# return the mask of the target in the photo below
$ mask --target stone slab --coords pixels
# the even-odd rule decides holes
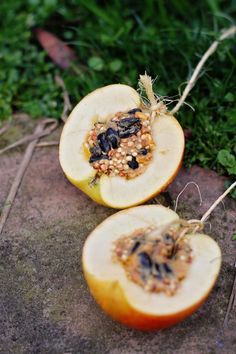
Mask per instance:
[[[98,205],[69,183],[64,176],[59,165],[57,147],[37,148],[25,175],[0,240],[0,311],[1,315],[0,330],[0,353],[31,353],[134,354],[138,353],[153,354],[211,353],[230,354],[236,352],[236,328],[235,309],[230,315],[228,328],[223,331],[223,323],[235,273],[234,263],[236,252],[235,241],[231,240],[232,233],[235,232],[236,202],[229,198],[216,208],[209,220],[211,224],[211,231],[208,224],[205,229],[220,243],[223,254],[223,265],[217,285],[204,305],[191,317],[172,328],[157,332],[145,333],[129,329],[113,321],[102,312],[89,293],[81,269],[81,252],[86,237],[98,224],[115,211]],[[200,207],[198,194],[194,185],[189,185],[179,199],[178,211],[183,218],[199,218],[224,190],[224,177],[220,177],[214,172],[196,167],[189,170],[183,169],[168,190],[150,202],[163,204],[173,208],[176,198],[187,182],[193,181],[198,184],[204,201]],[[3,205],[22,156],[22,151],[17,151],[0,156],[0,206]]]

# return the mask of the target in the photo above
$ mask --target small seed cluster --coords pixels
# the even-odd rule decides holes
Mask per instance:
[[[175,229],[170,229],[162,234],[155,235],[155,237],[149,237],[150,233],[154,233],[152,229],[143,229],[137,230],[130,235],[124,236],[118,239],[113,246],[113,261],[121,263],[124,268],[129,279],[139,285],[147,291],[152,292],[163,292],[169,296],[174,295],[180,287],[181,280],[185,278],[193,258],[192,250],[186,238],[184,238],[178,243],[178,234]]]
[[[152,158],[153,149],[155,145],[151,133],[150,114],[147,112],[142,112],[141,109],[135,108],[125,113],[119,112],[113,117],[105,123],[96,123],[94,127],[89,133],[86,146],[90,153],[89,163],[97,170],[97,175],[105,174],[112,176],[117,176],[124,177],[128,179],[133,178],[143,173]]]

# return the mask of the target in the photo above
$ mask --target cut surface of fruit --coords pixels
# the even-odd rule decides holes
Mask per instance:
[[[193,259],[189,267],[186,277],[182,281],[178,290],[173,296],[168,296],[164,293],[149,292],[129,279],[124,269],[120,263],[115,262],[112,256],[114,244],[120,237],[131,234],[136,230],[151,227],[161,231],[165,226],[179,220],[178,215],[170,209],[160,206],[146,205],[125,210],[117,213],[108,218],[94,230],[86,240],[82,258],[84,273],[92,294],[104,310],[113,318],[132,327],[146,330],[166,327],[178,322],[193,313],[202,303],[206,299],[216,280],[220,269],[221,261],[221,253],[216,241],[204,234],[190,234],[185,236],[191,247],[193,254]]]
[[[139,94],[132,88],[126,85],[117,84],[104,87],[95,91],[88,95],[74,108],[63,129],[60,142],[59,155],[61,166],[68,179],[92,198],[99,203],[116,208],[124,208],[142,203],[163,190],[175,177],[181,164],[184,150],[184,137],[182,129],[177,120],[171,114],[160,111],[151,121],[150,133],[153,148],[149,151],[150,159],[145,157],[147,153],[145,144],[136,143],[135,138],[140,133],[142,116],[131,112],[131,117],[123,119],[118,132],[106,124],[118,113],[126,112],[126,114],[132,110],[143,108]],[[105,124],[109,133],[116,133],[123,147],[119,150],[125,149],[124,145],[128,146],[129,138],[126,134],[128,130],[134,139],[135,148],[121,152],[121,159],[120,164],[114,161],[118,166],[118,170],[113,167],[112,155],[116,153],[118,148],[115,134],[109,136],[113,151],[100,151],[103,145],[91,142],[90,151],[95,151],[94,155],[90,155],[89,149],[86,150],[85,146],[94,131],[94,125],[100,121],[102,130]],[[131,170],[130,176],[134,175],[136,177],[128,179],[121,176],[129,176],[126,169]],[[144,150],[144,156],[137,157],[137,145],[141,155]],[[99,133],[99,143],[103,138],[103,133]],[[107,172],[98,176],[97,172],[103,170]],[[112,173],[108,173],[110,165],[113,169]],[[126,154],[123,160],[122,153]],[[135,174],[136,169],[141,171]],[[140,168],[144,162],[145,167]],[[137,163],[143,159],[143,163]],[[101,160],[103,164],[99,164]]]
[[[105,203],[116,208],[123,208],[141,203],[141,202],[145,201],[163,190],[172,180],[176,174],[181,163],[184,149],[184,141],[182,129],[177,121],[174,117],[167,115],[161,115],[152,123],[152,134],[155,145],[155,147],[152,160],[146,169],[144,173],[133,179],[127,180],[117,176],[111,177],[104,175],[101,176],[100,188],[102,197]]]

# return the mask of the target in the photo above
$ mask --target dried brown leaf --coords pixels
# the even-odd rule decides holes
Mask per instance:
[[[36,36],[39,42],[44,49],[52,60],[56,64],[63,69],[66,69],[70,67],[73,61],[77,59],[75,52],[66,44],[61,40],[53,34],[40,28],[39,28],[35,30]]]

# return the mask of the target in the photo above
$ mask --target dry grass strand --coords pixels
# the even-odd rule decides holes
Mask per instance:
[[[220,39],[214,41],[203,55],[193,72],[193,73],[184,90],[183,93],[175,107],[172,109],[171,114],[174,114],[178,112],[180,108],[184,103],[188,95],[194,86],[199,77],[199,75],[205,63],[208,59],[216,50],[219,44],[224,40],[235,35],[236,33],[236,26],[233,26],[228,29],[223,31],[222,35],[218,38]]]
[[[200,203],[200,207],[202,204],[202,198],[200,189],[197,183],[193,181],[189,181],[191,182],[188,182],[178,195],[175,202],[175,206],[174,210],[176,213],[177,209],[179,200],[180,197],[189,185],[193,184],[197,189],[199,195]]]
[[[68,117],[68,113],[72,108],[72,106],[70,100],[68,90],[67,92],[65,84],[63,80],[60,76],[56,75],[55,78],[56,83],[62,88],[64,104],[63,110],[61,116],[62,121],[65,123]]]

